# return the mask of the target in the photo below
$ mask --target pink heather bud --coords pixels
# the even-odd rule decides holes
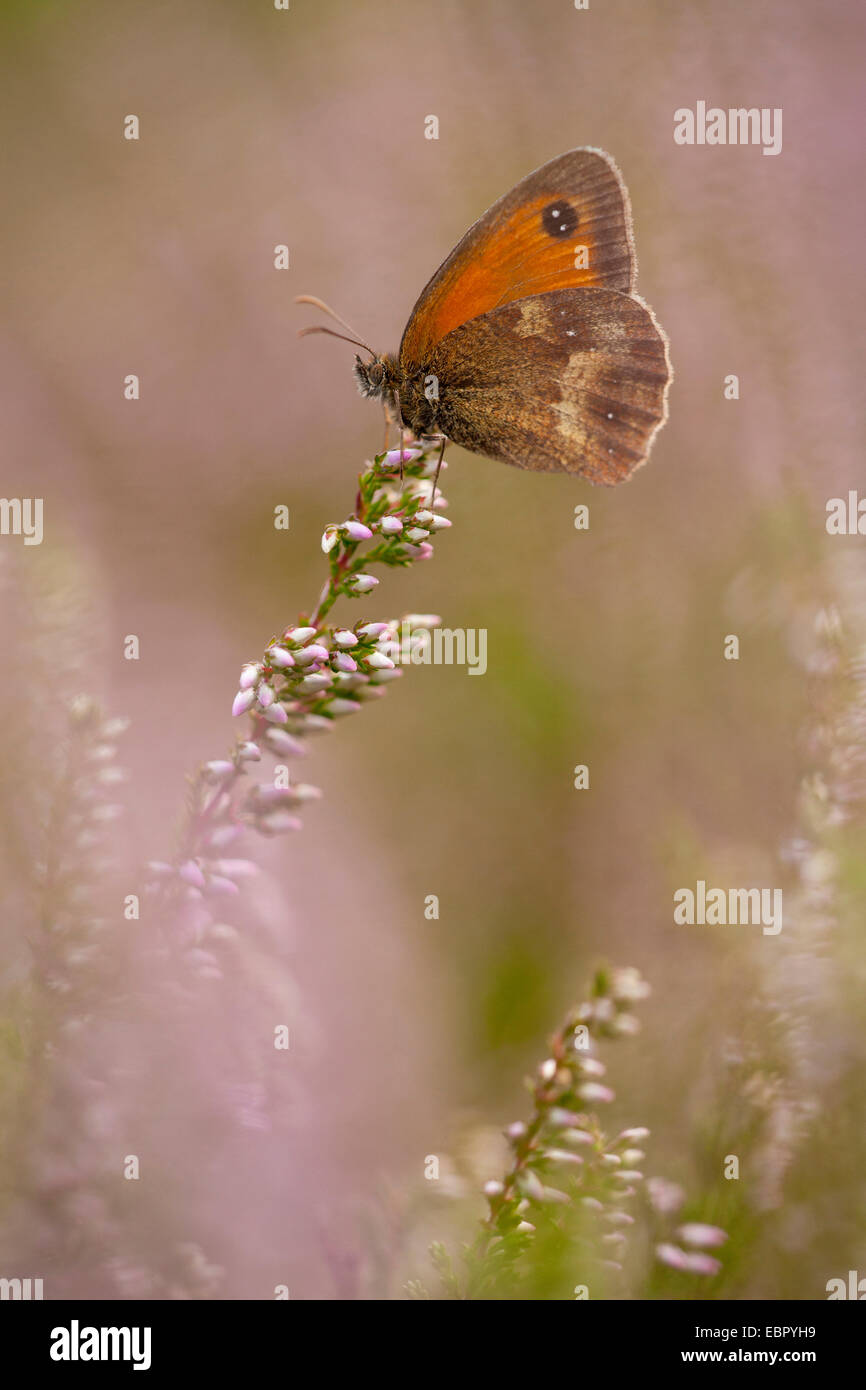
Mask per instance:
[[[215,828],[208,837],[208,845],[214,849],[222,849],[228,847],[242,832],[242,826],[235,824],[230,824]]]
[[[395,663],[382,652],[374,652],[364,659],[366,666],[375,670],[389,670],[394,669]]]
[[[438,531],[450,528],[453,524],[448,518],[441,516],[433,515],[429,523],[430,528],[434,531]]]
[[[290,788],[284,787],[278,787],[270,783],[258,783],[251,788],[249,794],[249,800],[255,802],[259,805],[281,805],[291,799],[292,793]]]
[[[379,685],[369,684],[359,688],[357,691],[357,698],[364,701],[383,698],[386,694],[386,690]]]
[[[238,885],[231,879],[220,875],[211,875],[208,880],[207,886],[209,891],[226,896],[238,895],[239,891]]]
[[[360,636],[369,639],[378,639],[384,633],[389,632],[390,624],[386,622],[374,622],[365,624],[357,629]]]
[[[213,760],[205,764],[203,769],[209,781],[214,782],[219,782],[232,775],[235,771],[235,766],[231,761],[225,760]]]
[[[536,1231],[536,1227],[530,1221],[523,1220],[518,1223],[516,1230],[517,1232],[523,1234],[531,1234]]]
[[[241,762],[256,762],[261,760],[261,751],[256,743],[251,741],[245,741],[239,745],[237,754],[238,758]]]
[[[322,536],[321,543],[322,551],[326,554],[330,552],[337,543],[339,538],[339,532],[336,526],[330,524],[325,530]]]
[[[413,447],[402,449],[402,455],[400,449],[392,449],[387,452],[383,461],[383,467],[390,468],[399,468],[401,461],[401,457],[404,465],[414,461],[422,456],[423,450]]]
[[[358,644],[358,636],[350,630],[344,629],[336,631],[333,635],[335,644],[342,648],[351,648]]]
[[[283,729],[272,728],[265,731],[264,738],[270,751],[280,755],[289,756],[305,756],[307,750],[301,742]]]
[[[403,673],[401,669],[395,667],[394,669],[381,669],[377,670],[374,680],[376,684],[384,684],[402,677]]]
[[[302,717],[300,724],[304,732],[309,735],[319,733],[330,732],[333,726],[332,721],[321,715],[309,713]]]
[[[327,660],[330,654],[327,648],[320,644],[313,643],[308,646],[295,653],[295,661],[297,665],[305,666],[314,662]]]
[[[105,762],[114,758],[118,754],[115,745],[101,744],[90,748],[86,755],[88,759],[97,762]]]
[[[261,664],[248,663],[243,666],[238,687],[242,690],[246,690],[255,685],[261,674]]]
[[[655,1253],[660,1262],[674,1269],[682,1270],[686,1268],[688,1258],[686,1253],[673,1244],[667,1243],[662,1243],[656,1246]]]
[[[188,860],[178,868],[179,877],[192,886],[199,888],[205,887],[205,877],[198,863],[194,860]]]
[[[541,1202],[545,1201],[545,1187],[536,1173],[531,1169],[524,1169],[516,1178],[515,1184],[521,1194],[532,1201]]]
[[[292,796],[295,801],[303,802],[322,799],[322,793],[321,789],[311,784],[298,783],[292,786],[291,791]]]
[[[410,613],[404,617],[403,622],[407,624],[412,628],[417,628],[432,629],[438,627],[441,623],[441,616],[433,614]]]
[[[232,707],[232,715],[236,717],[246,713],[251,707],[255,699],[255,691],[251,688],[243,690],[239,690],[234,700]]]
[[[416,544],[422,541],[426,541],[429,535],[429,531],[419,527],[411,527],[406,533],[406,538],[414,544]]]
[[[316,628],[309,626],[300,626],[287,629],[284,634],[286,638],[294,643],[302,644],[306,642],[316,634]]]
[[[430,524],[434,519],[432,511],[422,509],[415,513],[413,520],[417,525],[426,526]]]
[[[502,1182],[498,1180],[490,1180],[483,1185],[483,1194],[489,1198],[493,1198],[503,1195],[505,1188]]]
[[[109,765],[100,769],[96,775],[96,780],[103,785],[107,785],[125,782],[128,775],[124,769]]]
[[[356,520],[349,520],[342,524],[341,529],[355,542],[371,538],[373,534],[370,528]]]
[[[690,1253],[685,1256],[687,1272],[711,1277],[717,1274],[722,1267],[720,1262],[714,1258],[704,1253]]]
[[[639,1032],[641,1027],[640,1021],[634,1016],[623,1013],[619,1013],[612,1022],[612,1027],[617,1035],[624,1036],[630,1036]]]
[[[574,1127],[570,1127],[563,1130],[558,1136],[561,1141],[574,1146],[594,1146],[595,1142],[592,1134],[587,1131]]]
[[[165,877],[174,874],[175,870],[172,865],[163,861],[148,861],[146,866],[151,873],[158,877]]]
[[[269,708],[264,711],[264,716],[267,721],[276,724],[283,724],[288,722],[288,716],[286,711],[282,704],[278,703],[274,703]]]
[[[622,967],[613,972],[610,990],[611,997],[618,1002],[625,1002],[638,1001],[648,997],[651,992],[651,986],[643,980],[638,970],[633,967]]]
[[[330,686],[332,682],[331,675],[323,672],[309,674],[300,682],[297,688],[303,694],[312,693],[323,690]]]
[[[527,1132],[527,1127],[525,1123],[518,1121],[511,1124],[504,1130],[506,1137],[510,1140],[515,1141],[524,1137]]]
[[[551,1081],[555,1077],[557,1070],[557,1064],[555,1059],[551,1058],[541,1064],[539,1068],[539,1074],[544,1081]]]
[[[359,712],[360,706],[356,701],[337,697],[332,699],[328,703],[327,708],[330,714],[338,717]]]
[[[581,1166],[585,1162],[581,1155],[562,1149],[551,1148],[544,1151],[544,1158],[549,1161],[556,1162],[572,1166]]]
[[[257,698],[259,706],[265,711],[273,704],[275,697],[274,691],[266,682],[261,682],[257,689]]]
[[[416,557],[419,561],[427,560],[433,557],[434,553],[433,547],[429,542],[425,541],[418,546],[418,553]]]
[[[116,716],[105,721],[102,725],[100,731],[100,737],[104,739],[114,739],[120,736],[129,728],[130,722],[129,718],[121,716]]]
[[[650,1129],[643,1127],[634,1127],[623,1130],[618,1137],[617,1142],[625,1141],[628,1142],[642,1142],[650,1137]]]
[[[655,1210],[664,1214],[670,1214],[678,1210],[685,1199],[685,1192],[679,1185],[664,1178],[650,1178],[646,1185],[648,1195],[651,1203]]]
[[[713,1247],[723,1244],[728,1238],[727,1233],[719,1227],[702,1223],[686,1223],[678,1229],[676,1233],[677,1237],[687,1245]]]
[[[379,581],[376,577],[366,574],[361,573],[354,576],[350,582],[350,588],[357,593],[365,593],[370,591],[378,585]]]
[[[218,875],[228,878],[249,878],[254,876],[259,872],[258,867],[253,861],[242,859],[222,859],[212,861],[211,866],[212,871]]]
[[[357,671],[358,667],[356,661],[346,653],[338,653],[332,660],[332,665],[339,671],[350,674]]]
[[[285,811],[275,811],[259,819],[258,824],[261,830],[266,833],[278,834],[301,829],[302,825],[301,820]]]
[[[392,535],[399,534],[403,528],[403,522],[398,516],[386,516],[381,521],[380,528],[383,534],[388,535]]]
[[[577,1064],[584,1075],[597,1076],[602,1076],[606,1074],[606,1065],[597,1059],[589,1057],[581,1057]]]
[[[275,645],[267,649],[267,657],[272,665],[283,669],[295,666],[295,658],[285,648]]]
[[[609,1087],[593,1082],[586,1082],[577,1088],[577,1094],[579,1098],[587,1102],[608,1103],[615,1099],[615,1093]]]
[[[550,1124],[555,1127],[568,1127],[581,1124],[583,1118],[579,1113],[571,1111],[562,1107],[553,1107],[548,1113],[547,1117]]]

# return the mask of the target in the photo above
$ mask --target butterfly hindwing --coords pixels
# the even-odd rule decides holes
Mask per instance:
[[[480,454],[527,469],[575,473],[610,486],[625,479],[646,460],[654,435],[667,417],[667,389],[671,376],[666,338],[650,310],[638,297],[607,289],[568,288],[507,303],[454,329],[432,352],[429,369],[438,379],[437,427],[454,442]]]
[[[511,301],[566,287],[596,287],[630,292],[634,287],[635,266],[630,206],[625,185],[614,161],[602,151],[582,147],[559,156],[527,176],[497,202],[472,226],[429,282],[416,303],[404,334],[399,354],[401,366],[407,372],[427,362],[434,346],[456,327]]]

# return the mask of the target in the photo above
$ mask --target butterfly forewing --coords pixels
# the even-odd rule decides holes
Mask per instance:
[[[607,289],[576,289],[556,290],[503,305],[454,329],[433,352],[429,369],[440,376],[439,422],[444,433],[454,442],[483,455],[527,469],[575,473],[608,486],[624,480],[646,460],[655,433],[667,416],[667,390],[671,377],[666,338],[648,307],[639,298]]]
[[[635,271],[631,217],[627,192],[617,166],[605,152],[583,148],[568,152],[533,172],[490,208],[466,234],[433,277],[417,301],[404,334],[400,350],[401,367],[408,372],[427,363],[434,346],[456,327],[515,300],[567,287],[599,287],[629,292],[633,288]]]

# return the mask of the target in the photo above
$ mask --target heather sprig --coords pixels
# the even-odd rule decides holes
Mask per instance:
[[[404,567],[432,556],[434,534],[452,524],[441,514],[448,504],[435,484],[439,448],[411,440],[400,449],[379,454],[359,477],[354,512],[344,522],[329,524],[321,537],[330,572],[312,614],[303,613],[268,643],[261,657],[244,663],[232,709],[235,717],[249,716],[250,727],[226,757],[207,762],[192,776],[179,852],[173,863],[151,863],[152,888],[182,905],[198,919],[211,915],[206,901],[237,895],[240,881],[254,871],[249,860],[231,856],[232,848],[247,829],[269,837],[299,829],[302,806],[322,795],[317,786],[290,779],[285,760],[304,756],[306,737],[330,731],[338,721],[385,695],[387,684],[403,675],[392,656],[396,633],[437,626],[436,615],[409,615],[400,620],[372,621],[366,617],[340,624],[325,620],[339,599],[359,600],[380,582],[370,571],[377,566]],[[247,775],[267,754],[279,762],[272,780],[247,783]],[[198,953],[195,958],[206,974],[211,967]]]
[[[462,1268],[456,1268],[443,1243],[436,1242],[430,1249],[446,1297],[463,1299],[517,1297],[527,1289],[538,1296],[539,1283],[561,1278],[562,1288],[544,1290],[551,1297],[573,1296],[571,1288],[593,1290],[594,1297],[622,1276],[630,1232],[642,1211],[640,1196],[658,1211],[662,1208],[643,1172],[647,1127],[628,1127],[608,1136],[597,1111],[617,1098],[606,1078],[606,1067],[597,1054],[599,1043],[634,1035],[640,1026],[632,1007],[647,996],[651,989],[634,968],[598,970],[588,1000],[571,1011],[549,1042],[549,1054],[527,1083],[533,1101],[530,1119],[511,1123],[505,1131],[512,1158],[504,1177],[486,1182],[484,1192],[489,1210],[473,1243],[462,1252]],[[679,1246],[667,1240],[656,1245],[656,1259],[689,1273],[713,1275],[720,1263],[699,1247],[720,1245],[727,1237],[719,1228],[692,1222],[678,1229]],[[410,1298],[430,1297],[420,1282],[408,1284]]]

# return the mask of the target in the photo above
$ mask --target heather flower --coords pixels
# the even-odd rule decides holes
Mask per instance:
[[[579,1263],[572,1275],[593,1286],[600,1278],[623,1279],[630,1235],[639,1226],[638,1194],[660,1180],[646,1181],[636,1164],[644,1154],[634,1146],[650,1137],[643,1126],[628,1127],[609,1140],[591,1107],[614,1100],[612,1088],[585,1077],[604,1075],[605,1067],[594,1051],[598,1041],[620,1037],[615,1026],[626,1004],[647,997],[649,987],[636,970],[598,972],[589,1001],[574,1009],[551,1040],[550,1054],[539,1066],[531,1085],[534,1111],[530,1120],[513,1122],[504,1129],[513,1156],[505,1177],[487,1179],[482,1189],[490,1210],[465,1258],[466,1274],[461,1280],[441,1244],[431,1251],[447,1296],[461,1298],[496,1297],[501,1285],[510,1297],[536,1277],[535,1255],[543,1263],[549,1240],[565,1241]],[[690,1274],[715,1274],[720,1266],[712,1257],[662,1241],[657,1243],[657,1260]],[[719,1228],[692,1223],[678,1232],[683,1242],[720,1244],[726,1236]],[[572,1046],[578,1023],[589,1029],[590,1054]]]
[[[700,1247],[713,1247],[723,1244],[727,1239],[727,1233],[721,1228],[703,1223],[694,1222],[684,1224],[675,1232],[679,1240],[688,1245]]]

